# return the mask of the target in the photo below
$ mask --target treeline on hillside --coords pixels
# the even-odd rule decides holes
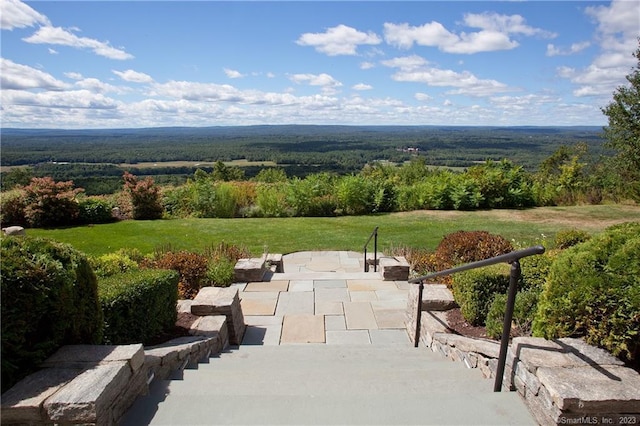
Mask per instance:
[[[422,156],[400,166],[380,162],[367,165],[358,174],[340,175],[323,172],[308,175],[304,178],[288,177],[283,168],[264,168],[252,180],[246,180],[241,169],[218,162],[210,173],[199,169],[182,185],[159,186],[151,177],[141,178],[125,172],[122,190],[111,196],[89,197],[71,181],[57,182],[51,178],[32,178],[28,184],[3,193],[0,220],[3,226],[20,224],[34,227],[71,225],[81,223],[100,223],[113,220],[113,209],[117,208],[117,218],[156,219],[163,217],[195,217],[210,218],[360,215],[374,213],[431,209],[447,209],[466,210],[500,208],[513,208],[582,203],[598,203],[623,199],[626,183],[602,163],[589,164],[583,161],[587,146],[579,145],[573,147],[562,147],[544,161],[537,172],[532,173],[506,159],[498,162],[490,161],[472,166],[461,172],[429,167]]]
[[[30,165],[51,162],[134,164],[141,162],[188,161],[211,162],[244,159],[251,161],[273,161],[280,165],[295,164],[323,165],[336,163],[350,165],[352,173],[358,171],[366,164],[376,160],[405,161],[411,156],[401,148],[415,147],[426,157],[429,164],[466,166],[475,161],[509,159],[531,170],[561,145],[572,145],[579,141],[586,143],[595,155],[602,151],[601,129],[596,127],[541,128],[531,127],[509,128],[466,127],[385,126],[251,126],[245,127],[182,128],[111,130],[35,130],[3,129],[3,151],[0,166]]]
[[[242,127],[182,128],[106,130],[31,130],[3,129],[3,150],[0,162],[1,166],[29,166],[31,176],[40,177],[50,176],[58,181],[72,180],[90,195],[115,193],[121,187],[123,170],[138,176],[152,176],[158,184],[183,184],[198,168],[193,166],[166,166],[161,163],[171,161],[210,162],[242,160],[260,162],[273,162],[285,169],[288,176],[303,178],[311,174],[325,172],[340,174],[358,173],[365,166],[376,161],[403,163],[416,156],[423,156],[428,164],[443,167],[466,167],[488,160],[498,161],[505,158],[534,172],[542,161],[561,146],[583,142],[595,157],[603,153],[603,141],[600,137],[600,129],[595,127],[547,128],[526,127],[514,128],[401,126],[251,126]],[[247,179],[255,177],[263,167],[248,165],[242,168]],[[3,172],[2,190],[10,188],[13,177]],[[151,168],[137,167],[140,162],[157,162],[158,166]],[[210,173],[212,168],[202,168]]]

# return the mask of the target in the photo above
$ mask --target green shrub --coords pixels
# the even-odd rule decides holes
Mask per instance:
[[[260,183],[256,188],[256,198],[257,212],[253,213],[254,216],[271,217],[284,217],[288,216],[289,208],[286,200],[287,198],[288,183],[276,182],[278,183]]]
[[[207,267],[206,277],[206,281],[208,285],[219,287],[228,287],[233,283],[235,262],[227,259],[220,259],[216,261],[210,261]]]
[[[26,200],[24,191],[16,189],[11,191],[3,192],[0,195],[0,226],[4,227],[11,226],[27,226],[27,221],[25,215]]]
[[[573,229],[573,230],[560,231],[556,234],[554,242],[557,249],[565,249],[589,240],[592,237],[585,231]]]
[[[9,237],[1,239],[1,291],[2,391],[6,390],[23,377],[34,371],[39,364],[64,344],[96,344],[102,341],[102,313],[98,300],[96,278],[86,257],[67,245],[43,239],[27,237]]]
[[[103,278],[122,273],[138,269],[138,264],[126,255],[119,253],[109,253],[96,258],[91,259],[91,264],[97,276]]]
[[[97,198],[86,198],[78,202],[79,212],[79,222],[86,224],[95,224],[108,223],[113,221],[112,212],[112,205],[108,201]]]
[[[471,325],[484,325],[488,310],[496,294],[505,293],[509,285],[509,265],[505,264],[500,264],[483,268],[475,269],[454,274],[452,277],[453,282],[452,287],[454,298],[460,307],[462,315]]]
[[[146,343],[151,339],[174,326],[177,319],[177,301],[179,274],[174,271],[146,269],[117,274],[98,280],[99,298],[104,314],[104,337],[106,343],[113,344]]]
[[[587,342],[607,349],[615,355],[627,360],[638,360],[640,347],[640,223],[629,223],[609,228],[599,235],[582,244],[577,245],[561,252],[551,267],[548,278],[541,296],[533,328],[534,335],[552,338],[571,336],[584,336]]]
[[[542,254],[523,258],[520,260],[521,268],[521,278],[520,289],[523,290],[533,289],[540,294],[546,281],[550,268],[558,254],[560,250],[548,250]]]
[[[514,306],[511,335],[512,337],[523,336],[530,336],[532,323],[536,313],[539,294],[537,290],[525,290],[517,293]],[[496,294],[489,308],[486,319],[486,331],[488,336],[494,338],[501,338],[506,307],[507,293],[504,294]]]
[[[372,182],[363,176],[357,175],[345,176],[340,178],[336,185],[337,210],[344,215],[359,215],[372,213],[375,209],[375,193],[376,189]]]

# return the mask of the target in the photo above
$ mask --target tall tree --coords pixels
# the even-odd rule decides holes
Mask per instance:
[[[626,77],[631,86],[619,86],[613,94],[613,101],[601,110],[608,118],[608,126],[604,128],[604,135],[607,140],[607,145],[617,152],[614,164],[630,192],[630,194],[636,201],[640,201],[640,38],[639,47],[633,55],[639,62]]]

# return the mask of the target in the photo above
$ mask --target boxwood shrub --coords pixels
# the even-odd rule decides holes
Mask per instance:
[[[38,365],[62,345],[79,343],[96,344],[102,341],[102,313],[98,299],[96,278],[85,255],[68,245],[40,238],[24,237],[6,237],[1,239],[1,329],[2,391],[6,390],[19,380],[37,369]]]
[[[550,338],[573,336],[584,336],[587,342],[604,348],[625,360],[638,362],[640,352],[640,223],[628,223],[608,228],[603,233],[560,253],[551,268],[540,299],[533,329],[534,335]]]
[[[106,343],[113,344],[147,343],[152,338],[175,325],[177,318],[176,306],[177,302],[179,274],[175,271],[146,269],[126,272],[99,279],[99,298],[104,314],[104,339]]]
[[[465,319],[472,325],[484,325],[490,305],[496,294],[506,293],[509,285],[509,278],[510,266],[507,264],[499,264],[486,267],[457,273],[452,276],[453,281],[452,290],[455,299],[458,304]]]

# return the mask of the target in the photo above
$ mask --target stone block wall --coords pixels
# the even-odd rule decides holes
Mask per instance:
[[[566,338],[551,341],[541,338],[519,337],[513,339],[508,349],[502,391],[518,391],[538,423],[542,425],[584,424],[640,424],[640,373],[624,366],[622,362],[604,350],[587,344],[581,339]],[[447,324],[446,311],[424,310],[425,306],[437,309],[443,306],[443,300],[450,297],[443,297],[442,290],[426,285],[423,299],[433,297],[432,301],[424,301],[421,316],[420,344],[455,361],[462,362],[467,368],[479,368],[487,379],[496,377],[499,350],[499,342],[483,339],[479,339],[453,334]],[[407,326],[410,336],[414,336],[415,332],[417,305],[417,284],[410,290],[407,308]]]
[[[191,329],[192,336],[178,338],[157,346],[145,348],[140,344],[112,346],[106,345],[78,345],[64,346],[43,363],[40,370],[22,380],[2,395],[0,416],[4,425],[86,424],[91,425],[116,425],[138,396],[147,393],[149,384],[155,379],[166,379],[172,371],[185,368],[222,351],[229,343],[225,316],[210,316]]]

